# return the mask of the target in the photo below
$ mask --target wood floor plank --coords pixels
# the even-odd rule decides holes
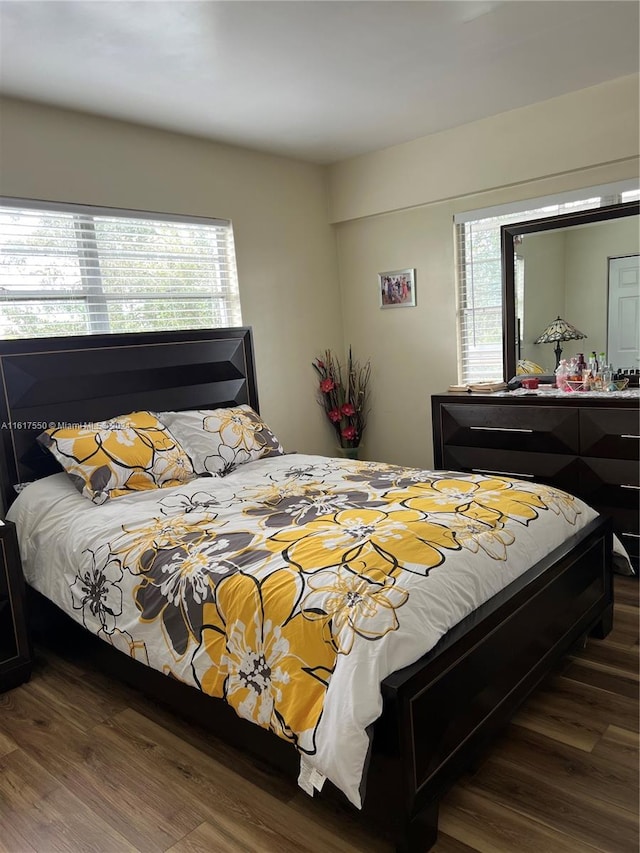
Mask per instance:
[[[286,802],[292,797],[297,789],[296,781],[288,778],[258,758],[248,753],[242,752],[195,724],[187,724],[170,710],[137,694],[134,698],[129,707],[168,731],[200,752],[211,757],[218,763],[223,765],[246,780],[269,790],[270,795]]]
[[[568,789],[551,775],[531,772],[530,768],[490,758],[471,779],[465,779],[462,784],[474,792],[518,813],[523,817],[560,832],[583,843],[611,853],[637,853],[639,839],[637,817],[635,813],[612,803],[606,803],[573,788]]]
[[[480,853],[546,853],[592,853],[596,848],[538,824],[477,792],[457,786],[445,798],[446,808],[441,811],[439,824],[443,832],[469,846]]]
[[[0,829],[2,838],[14,837],[17,850],[21,850],[23,843],[36,850],[50,851],[89,850],[93,853],[113,853],[117,851],[134,853],[135,849],[125,839],[61,784],[20,750],[15,750],[0,759],[0,802],[4,803],[0,815]],[[10,818],[4,817],[7,805],[10,809]]]
[[[0,853],[38,853],[38,851],[23,839],[10,827],[9,830],[4,832],[2,837],[0,837]]]
[[[640,606],[640,585],[637,577],[626,577],[619,575],[614,575],[614,599],[616,607],[620,604],[625,604],[637,608]]]
[[[238,848],[233,840],[205,821],[194,830],[168,849],[165,853],[210,853],[214,851],[218,853],[238,853]],[[265,853],[270,853],[269,848],[265,848]]]
[[[253,826],[239,824],[228,816],[220,815],[215,822],[206,821],[195,830],[186,836],[169,849],[168,853],[210,853],[214,851],[218,853],[237,853],[241,851],[245,853],[300,853],[306,849],[292,844],[273,834],[264,834],[255,831]]]
[[[438,834],[438,839],[436,843],[432,848],[430,853],[475,853],[477,848],[472,847],[440,830]]]
[[[637,702],[629,698],[619,695],[612,695],[610,691],[603,690],[590,684],[578,684],[560,675],[551,678],[542,689],[541,694],[550,697],[552,692],[554,704],[560,707],[565,707],[575,711],[579,710],[593,722],[606,727],[611,724],[633,731],[638,731],[640,722],[638,718]]]
[[[392,853],[393,847],[389,841],[375,835],[359,822],[353,812],[346,804],[342,808],[339,804],[319,798],[310,799],[306,794],[299,790],[289,802],[289,807],[298,815],[312,826],[318,823],[326,827],[336,835],[342,837],[357,851],[365,850],[369,853]]]
[[[276,833],[286,839],[293,845],[307,845],[309,850],[323,853],[328,849],[353,853],[357,849],[348,840],[331,832],[318,820],[312,824],[300,818],[296,811],[272,796],[255,784],[237,776],[233,771],[214,761],[151,720],[130,708],[112,718],[111,725],[136,749],[142,744],[152,751],[155,771],[181,791],[185,797],[197,797],[207,812],[206,821],[217,823],[221,814],[232,814],[239,823],[251,822],[260,834]]]
[[[105,738],[99,726],[88,733],[83,732],[42,701],[31,685],[11,692],[11,713],[2,715],[2,726],[23,750],[28,752],[41,767],[87,804],[99,817],[107,822],[137,847],[151,846],[155,849],[165,849],[202,823],[206,815],[190,801],[181,800],[154,770],[152,757],[144,764],[137,760],[128,743]]]
[[[554,676],[543,684],[513,719],[516,724],[580,749],[590,752],[611,723],[634,731],[638,726],[637,702],[626,697],[612,694],[587,684],[577,684],[562,676]]]
[[[598,666],[614,673],[618,673],[628,678],[636,678],[638,674],[638,647],[626,648],[610,644],[606,641],[599,642],[591,640],[584,649],[576,651],[572,654],[573,658],[580,661],[587,666]]]
[[[18,748],[18,747],[14,740],[7,735],[0,731],[0,756],[5,755],[14,750]]]
[[[613,629],[607,638],[607,642],[631,648],[640,638],[640,630],[637,617],[637,608],[626,604],[619,604],[615,609],[614,616]]]
[[[620,764],[605,755],[588,753],[513,725],[494,745],[479,771],[473,777],[476,782],[480,775],[493,772],[493,762],[508,763],[537,779],[543,784],[558,787],[563,791],[570,788],[574,794],[600,800],[634,812],[638,804],[638,768]]]
[[[610,726],[593,749],[592,754],[605,758],[618,765],[626,767],[637,773],[640,765],[640,746],[638,733],[625,730],[615,726]]]
[[[606,730],[606,725],[595,726],[578,713],[559,708],[546,696],[540,696],[536,694],[513,716],[512,724],[542,735],[550,739],[582,750],[586,752],[591,752]]]
[[[586,665],[581,659],[571,659],[562,671],[562,676],[579,684],[586,684],[618,696],[624,696],[637,702],[640,694],[640,681],[637,676],[629,677],[618,672],[611,672],[609,668]]]
[[[631,748],[640,749],[640,735],[637,731],[633,732],[614,725],[609,726],[604,735],[604,739],[619,743]]]
[[[127,700],[119,686],[115,686],[99,672],[89,677],[77,666],[67,666],[63,668],[65,690],[60,692],[60,670],[56,670],[49,661],[38,663],[38,668],[32,680],[32,692],[54,708],[71,723],[86,732],[92,729],[96,724],[105,720],[127,706]]]

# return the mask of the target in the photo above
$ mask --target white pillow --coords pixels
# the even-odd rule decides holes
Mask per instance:
[[[224,476],[240,465],[257,459],[284,454],[284,450],[277,438],[256,412],[249,406],[244,404],[237,407],[177,412],[164,412],[156,413],[157,418],[165,425],[190,457],[195,471],[199,475],[207,474]]]

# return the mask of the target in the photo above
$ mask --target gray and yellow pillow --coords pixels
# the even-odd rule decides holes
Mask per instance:
[[[78,428],[58,428],[48,429],[38,437],[38,441],[51,452],[74,482],[81,493],[98,505],[109,499],[137,491],[181,485],[196,476],[189,457],[164,424],[148,411],[139,411],[103,422],[88,424]]]
[[[516,371],[516,375],[525,375],[538,374],[542,375],[546,372],[544,368],[532,361],[525,359],[521,359],[517,361]]]
[[[229,473],[241,464],[266,457],[283,455],[284,451],[278,439],[261,418],[250,406],[244,404],[236,407],[179,412],[168,412],[158,413],[158,417],[169,429],[190,456],[196,473],[223,476]]]

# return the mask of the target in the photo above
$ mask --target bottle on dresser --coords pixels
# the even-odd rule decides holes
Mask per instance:
[[[591,351],[588,362],[587,369],[583,374],[583,381],[586,387],[591,390],[600,390],[602,385],[601,381],[599,363],[595,351]]]

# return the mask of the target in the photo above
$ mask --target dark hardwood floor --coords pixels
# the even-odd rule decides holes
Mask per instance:
[[[389,847],[340,810],[307,797],[293,782],[275,773],[75,659],[39,648],[32,681],[0,696],[0,851],[11,853],[119,853],[123,851],[188,853],[254,851],[276,853],[388,853]],[[461,778],[442,803],[437,853],[570,853],[638,853],[638,581],[615,577],[615,628],[605,641],[589,640],[586,648],[577,649],[529,699],[475,771]]]

